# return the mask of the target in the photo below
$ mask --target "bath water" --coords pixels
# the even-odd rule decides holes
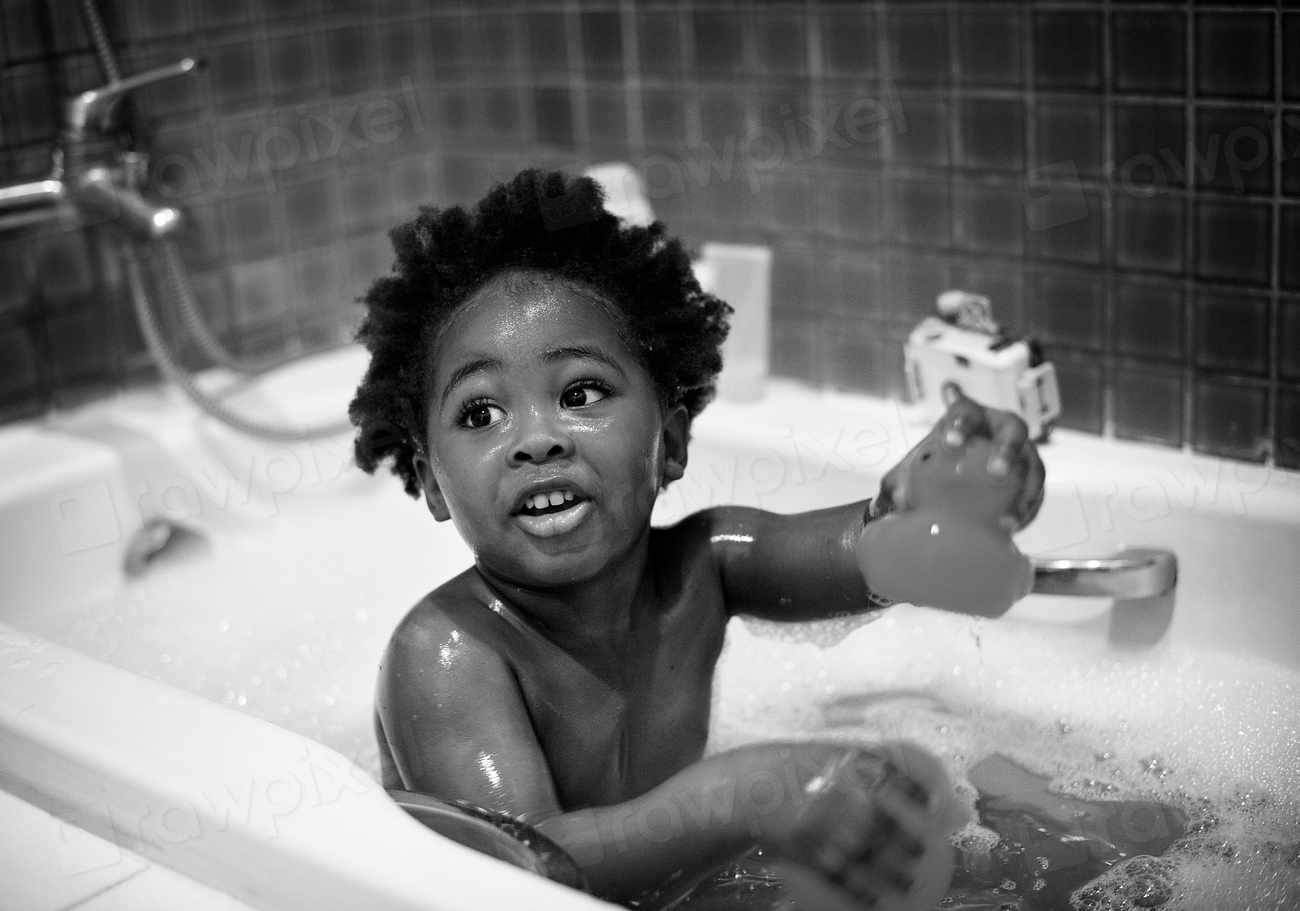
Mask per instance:
[[[946,760],[976,821],[955,836],[960,866],[942,909],[1079,909],[1085,911],[1142,908],[1271,911],[1300,908],[1300,676],[1267,662],[1174,647],[1119,655],[1069,628],[986,621],[899,605],[856,629],[835,622],[754,631],[735,620],[717,673],[711,752],[774,738],[829,738],[852,743],[897,736],[919,743]],[[10,621],[39,635],[319,740],[376,774],[371,705],[376,669],[388,635],[414,601],[470,564],[470,557],[449,523],[435,524],[389,480],[353,475],[328,495],[292,503],[292,516],[272,522],[223,515],[213,539],[184,539],[114,597],[64,609],[19,611]],[[757,872],[737,880],[732,895],[780,908],[779,888]]]

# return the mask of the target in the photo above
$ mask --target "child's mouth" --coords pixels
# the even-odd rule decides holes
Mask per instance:
[[[530,495],[518,513],[518,521],[528,533],[538,537],[549,537],[567,533],[577,527],[591,511],[591,501],[584,499],[579,499],[569,490],[559,489]]]

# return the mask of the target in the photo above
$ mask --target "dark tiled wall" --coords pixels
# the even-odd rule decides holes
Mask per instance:
[[[153,141],[155,191],[185,207],[194,227],[184,245],[207,311],[235,347],[296,351],[336,339],[358,316],[349,301],[389,262],[383,230],[422,202],[472,202],[494,181],[528,164],[571,166],[617,157],[640,167],[658,213],[687,238],[757,241],[775,246],[773,359],[777,373],[846,388],[901,394],[903,338],[943,288],[957,286],[988,293],[1003,324],[1040,339],[1061,373],[1068,426],[1220,454],[1300,466],[1300,7],[1264,4],[1136,3],[446,3],[107,1],[113,34],[129,72],[195,52],[212,64],[198,79],[140,94],[136,122]],[[104,236],[46,232],[0,245],[0,404],[11,414],[32,412],[148,373]],[[55,130],[54,99],[100,80],[71,2],[5,2],[0,180],[42,173]]]

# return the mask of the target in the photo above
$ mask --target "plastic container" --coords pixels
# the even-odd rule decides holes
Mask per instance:
[[[765,246],[715,243],[705,243],[695,273],[705,288],[732,306],[731,328],[723,349],[723,369],[718,382],[719,395],[723,400],[739,403],[756,401],[763,396],[765,381],[769,371],[770,281],[772,256],[771,249]]]

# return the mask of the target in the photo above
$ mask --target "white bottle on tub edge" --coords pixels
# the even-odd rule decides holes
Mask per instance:
[[[723,367],[718,383],[719,396],[724,400],[739,403],[752,402],[761,398],[769,368],[770,284],[772,253],[770,248],[758,245],[705,243],[694,269],[702,287],[730,305],[734,311],[730,319],[730,330],[723,349]]]

